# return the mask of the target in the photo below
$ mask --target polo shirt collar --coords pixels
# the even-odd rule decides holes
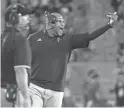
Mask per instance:
[[[64,34],[61,36],[55,36],[53,37],[49,36],[48,32],[46,31],[48,30],[43,30],[44,36],[48,38],[49,39],[58,38],[62,39],[64,35]]]

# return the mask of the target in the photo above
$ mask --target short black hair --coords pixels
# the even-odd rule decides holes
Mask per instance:
[[[4,13],[4,17],[6,22],[9,22],[9,17],[12,11],[13,7],[16,7],[17,9],[17,14],[21,13],[19,14],[23,15],[21,16],[31,14],[31,12],[23,5],[18,3],[17,4],[11,5],[6,9]]]

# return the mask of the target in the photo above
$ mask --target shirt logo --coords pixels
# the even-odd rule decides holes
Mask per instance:
[[[36,41],[42,41],[42,39],[40,38]]]

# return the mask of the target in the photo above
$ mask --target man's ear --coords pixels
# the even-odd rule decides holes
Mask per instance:
[[[55,27],[56,24],[55,23],[53,24],[54,23],[49,23],[49,24],[51,28]]]
[[[46,24],[46,29],[51,29],[55,27],[55,24],[49,23]]]
[[[46,25],[46,29],[50,29],[50,26],[47,22]]]

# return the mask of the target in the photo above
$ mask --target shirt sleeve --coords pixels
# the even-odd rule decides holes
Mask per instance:
[[[14,61],[15,65],[14,63],[15,66],[13,67],[23,67],[30,68],[31,64],[31,51],[30,46],[28,41],[25,37],[21,36],[17,36],[16,40],[15,41],[15,56]]]
[[[91,33],[86,32],[88,33],[86,33],[74,34],[72,37],[71,43],[72,49],[79,48],[85,48],[89,46],[89,43],[90,41],[95,39],[102,35],[104,33],[110,28],[111,28],[111,25],[107,24],[108,25],[105,25],[96,30]]]
[[[77,34],[74,34],[72,37],[71,41],[71,45],[72,49],[81,48],[87,48],[89,45],[88,35],[90,34],[87,33],[81,33]]]

